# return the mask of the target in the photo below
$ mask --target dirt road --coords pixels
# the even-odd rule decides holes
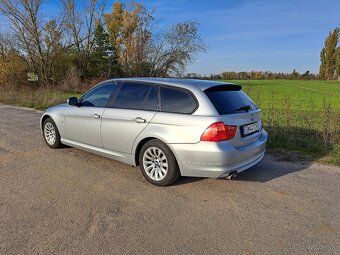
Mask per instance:
[[[278,161],[272,156],[267,156],[256,166],[241,174],[233,181],[214,179],[183,178],[174,186],[163,188],[155,187],[145,181],[139,169],[108,159],[71,148],[52,150],[45,145],[40,134],[39,119],[42,113],[0,105],[0,254],[201,254],[339,254],[340,250],[339,238],[340,234],[340,168],[315,164]]]

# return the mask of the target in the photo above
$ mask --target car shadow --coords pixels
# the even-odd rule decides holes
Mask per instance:
[[[301,161],[288,161],[279,159],[272,155],[266,155],[264,159],[256,165],[238,174],[234,180],[237,181],[263,182],[271,181],[277,178],[296,172],[304,170],[310,167],[313,162]]]
[[[208,178],[198,177],[187,177],[181,176],[176,182],[171,185],[172,186],[178,186],[192,183],[202,181]]]
[[[267,182],[291,173],[304,170],[310,167],[314,162],[323,157],[333,150],[334,145],[331,140],[331,136],[327,137],[322,132],[306,128],[288,127],[266,126],[266,129],[269,134],[268,147],[285,148],[290,148],[290,150],[282,149],[269,149],[264,158],[260,163],[249,169],[237,175],[236,180],[243,181],[250,181]],[[301,154],[298,150],[314,152],[313,154]]]
[[[256,165],[236,175],[236,178],[232,179],[232,181],[238,181],[259,182],[264,183],[289,174],[307,169],[314,163],[312,162],[299,160],[295,161],[287,161],[286,157],[281,157],[275,156],[271,154],[266,154],[266,156]],[[177,182],[172,185],[173,186],[183,185],[201,181],[209,178],[193,177],[181,177]]]

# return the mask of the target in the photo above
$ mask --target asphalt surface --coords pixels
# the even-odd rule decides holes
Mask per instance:
[[[42,113],[8,106],[0,105],[0,254],[201,254],[340,254],[340,219],[340,168],[315,164],[279,161],[269,154],[256,166],[241,174],[234,180],[191,178],[181,178],[177,185],[161,188],[149,184],[143,177],[139,169],[121,163],[72,148],[53,150],[48,148],[44,143],[39,131],[39,119]]]

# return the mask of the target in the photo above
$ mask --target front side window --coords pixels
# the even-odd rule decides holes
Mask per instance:
[[[115,84],[106,84],[95,88],[84,96],[81,103],[82,106],[91,107],[105,107],[110,97],[117,87],[117,85]]]
[[[164,87],[160,87],[161,106],[161,110],[165,112],[179,113],[190,114],[196,109],[197,105],[194,99],[190,94],[186,92],[181,90]]]
[[[114,108],[132,109],[143,110],[157,110],[158,103],[157,96],[157,90],[156,86],[139,83],[126,82],[128,83],[124,83],[119,91],[117,96],[113,105]]]

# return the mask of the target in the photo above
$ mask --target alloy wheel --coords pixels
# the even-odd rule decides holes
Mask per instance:
[[[144,152],[143,159],[143,166],[146,173],[151,179],[155,181],[159,181],[163,180],[166,176],[168,172],[168,161],[166,157],[164,152],[160,149],[156,147],[150,147]]]
[[[56,141],[56,131],[53,125],[49,122],[47,122],[44,127],[44,135],[46,140],[48,144],[52,146]]]

